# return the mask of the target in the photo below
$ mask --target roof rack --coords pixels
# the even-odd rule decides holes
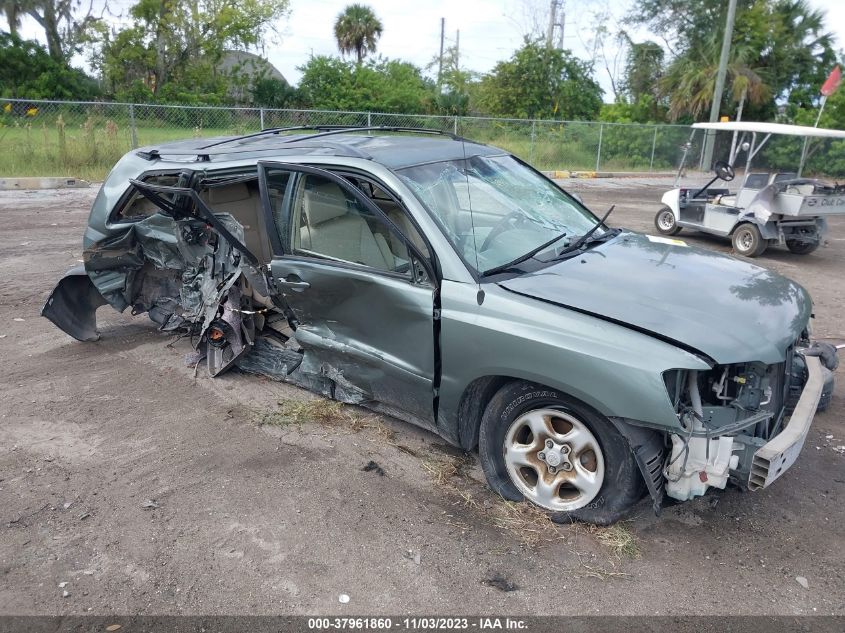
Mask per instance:
[[[198,149],[205,149],[243,140],[285,132],[301,130],[317,130],[319,133],[304,136],[294,137],[283,142],[296,142],[318,138],[325,136],[349,132],[372,131],[399,132],[411,132],[449,136],[454,140],[466,140],[452,133],[435,128],[392,126],[356,126],[334,125],[304,125],[295,127],[270,128],[257,132],[225,139],[205,146]]]
[[[333,125],[304,125],[280,128],[270,128],[256,132],[224,139],[199,147],[185,151],[165,151],[167,155],[184,156],[194,155],[201,162],[209,162],[211,154],[222,153],[241,153],[232,151],[225,151],[207,152],[206,150],[242,140],[280,134],[286,132],[304,130],[317,130],[316,134],[300,135],[293,135],[288,138],[280,139],[283,144],[304,142],[329,136],[353,132],[370,131],[393,132],[406,132],[447,136],[456,141],[466,142],[470,141],[453,133],[435,128],[392,126],[355,126]],[[147,160],[155,160],[161,158],[161,149],[154,148],[146,151],[138,151],[137,155]],[[254,147],[244,151],[256,151],[260,149]],[[355,151],[359,156],[366,157],[359,151]]]
[[[229,138],[206,145],[197,149],[206,149],[220,145],[241,140],[284,132],[308,129],[323,129],[318,127],[305,125],[301,126],[267,128],[257,132]]]

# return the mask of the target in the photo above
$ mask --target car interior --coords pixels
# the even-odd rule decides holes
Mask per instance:
[[[369,180],[346,176],[347,181],[380,208],[402,234],[391,228],[379,217],[372,213],[334,182],[316,175],[304,174],[294,195],[293,227],[297,227],[292,234],[294,248],[332,259],[356,263],[391,272],[408,273],[410,259],[403,235],[408,237],[424,256],[428,256],[427,246],[405,211],[394,199]],[[268,259],[272,255],[264,250],[265,237],[261,220],[262,206],[257,178],[227,183],[210,184],[200,191],[200,197],[213,211],[230,214],[244,227],[244,242],[249,250]],[[154,204],[136,192],[119,211],[117,218],[124,220],[135,220],[150,216],[159,210]],[[289,174],[279,171],[267,180],[273,214],[278,223]],[[178,175],[167,174],[149,177],[145,180],[159,185],[176,186]]]

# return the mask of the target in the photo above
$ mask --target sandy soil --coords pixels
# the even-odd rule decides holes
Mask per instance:
[[[81,259],[81,236],[96,189],[69,191],[0,193],[0,325],[0,403],[0,614],[277,614],[330,613],[693,614],[844,614],[845,600],[842,553],[845,548],[845,456],[834,449],[845,444],[845,377],[842,373],[830,412],[818,415],[798,464],[771,488],[757,493],[723,492],[667,509],[658,519],[643,502],[629,523],[612,531],[553,526],[525,507],[508,507],[487,490],[475,457],[462,458],[435,436],[398,422],[351,409],[324,423],[263,425],[279,408],[313,398],[302,390],[235,373],[211,381],[183,364],[190,345],[159,333],[147,318],[100,310],[101,341],[87,345],[74,341],[37,315],[50,289],[64,271]],[[773,248],[758,262],[803,283],[816,300],[816,336],[845,339],[845,220],[833,222],[828,246],[804,258]],[[672,181],[630,180],[575,181],[572,185],[597,212],[616,202],[611,224],[649,231],[660,194]],[[704,248],[728,252],[730,244],[704,236],[683,236]],[[372,459],[385,473],[362,470]]]

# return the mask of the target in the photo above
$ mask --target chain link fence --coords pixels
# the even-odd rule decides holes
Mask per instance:
[[[676,170],[686,152],[686,166],[697,169],[701,159],[703,132],[691,133],[691,127],[680,125],[649,125],[575,121],[529,120],[496,118],[233,107],[209,107],[114,103],[0,99],[0,166],[0,176],[71,176],[96,180],[102,179],[115,162],[130,149],[193,137],[206,137],[246,134],[268,128],[323,125],[419,127],[435,128],[506,149],[542,170],[573,171],[655,172]],[[845,144],[839,141],[811,144],[806,172],[833,176],[845,175]],[[757,161],[761,168],[797,168],[802,142],[798,137],[773,139]],[[718,133],[713,160],[725,159],[731,150],[732,134]]]

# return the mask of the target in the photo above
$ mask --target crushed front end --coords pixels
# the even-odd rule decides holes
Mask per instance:
[[[812,343],[806,335],[788,350],[784,362],[770,365],[757,362],[717,365],[708,371],[674,370],[663,374],[683,431],[670,434],[671,451],[664,470],[666,495],[679,500],[688,500],[704,494],[709,487],[724,488],[729,481],[743,489],[756,490],[766,487],[783,474],[797,459],[816,411],[828,407],[833,389],[833,372],[837,365],[836,348],[824,343]]]

